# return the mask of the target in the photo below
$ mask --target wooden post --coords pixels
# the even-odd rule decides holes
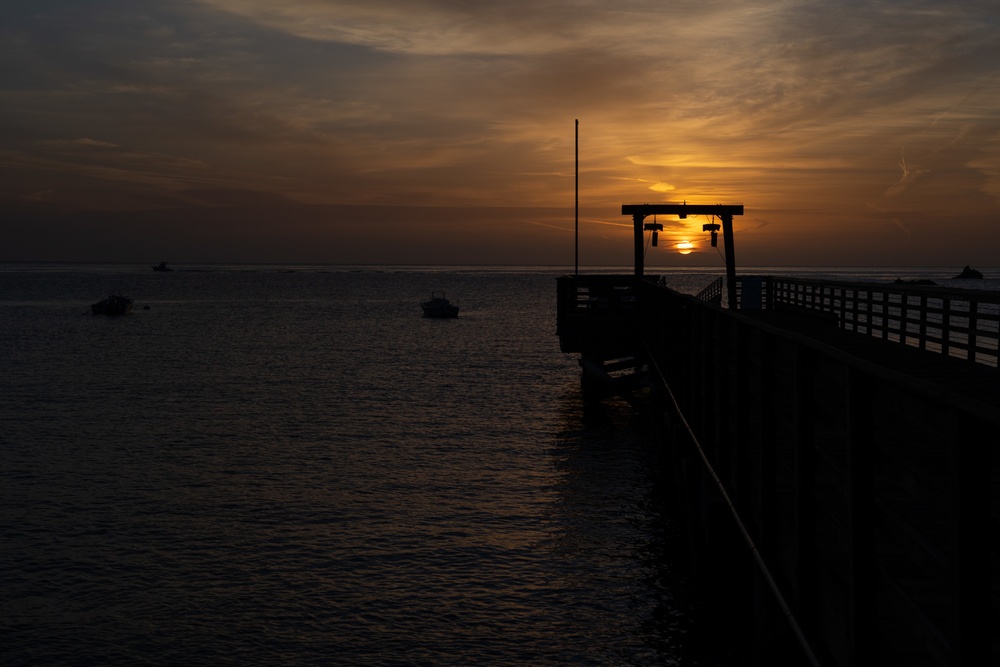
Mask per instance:
[[[927,346],[927,323],[928,319],[927,304],[928,299],[926,295],[921,295],[920,300],[919,340],[920,339],[919,345],[920,349],[925,350]]]
[[[858,371],[850,369],[847,386],[848,426],[848,509],[850,540],[848,555],[849,563],[849,600],[848,619],[851,642],[850,653],[853,664],[873,664],[877,655],[876,628],[877,571],[876,567],[874,465],[876,458],[873,445],[873,398],[870,384]]]
[[[644,213],[636,212],[633,215],[634,229],[634,272],[635,276],[640,277],[644,274],[643,232],[643,222],[645,217]]]
[[[815,473],[816,461],[814,429],[815,389],[813,380],[814,372],[812,353],[800,345],[796,345],[794,362],[795,412],[794,448],[795,462],[794,496],[796,505],[794,538],[797,552],[797,599],[799,616],[808,621],[815,618],[817,601],[816,582],[816,524]]]
[[[951,301],[949,297],[945,296],[942,301],[941,346],[941,351],[943,355],[948,356],[949,354],[951,331]]]
[[[978,317],[978,303],[975,299],[970,299],[968,305],[968,332],[967,336],[968,346],[968,361],[974,363],[976,359],[978,341],[977,339]]]
[[[905,344],[906,342],[908,330],[908,295],[904,292],[900,297],[900,327],[899,340],[900,344]]]
[[[873,292],[869,291],[866,296],[866,308],[867,328],[865,333],[869,335],[873,335],[873,322],[874,314],[873,305],[874,297]]]
[[[992,637],[989,603],[990,591],[990,534],[984,527],[990,524],[990,497],[991,443],[980,436],[989,430],[984,422],[979,428],[969,422],[969,416],[953,410],[951,416],[951,469],[950,482],[953,562],[952,573],[953,599],[950,639],[951,665],[959,666],[983,664],[995,664],[999,656],[990,656]]]
[[[735,258],[733,224],[733,216],[729,213],[720,214],[723,230],[727,278],[728,308],[734,310],[737,308],[736,290],[736,281]]]

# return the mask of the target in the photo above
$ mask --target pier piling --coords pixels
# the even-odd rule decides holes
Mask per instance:
[[[773,659],[783,636],[794,638],[804,663],[831,666],[997,664],[1000,620],[1000,539],[1000,463],[995,453],[1000,432],[1000,371],[997,364],[1000,293],[911,286],[836,283],[760,277],[754,285],[756,309],[730,309],[670,290],[639,271],[635,276],[565,276],[558,283],[558,333],[562,350],[592,360],[630,357],[632,367],[645,369],[647,406],[653,409],[677,488],[677,498],[702,570],[740,572],[741,581],[729,585],[728,596],[742,599],[737,608],[763,615],[751,623],[760,660]],[[740,305],[741,280],[726,285],[730,304]]]

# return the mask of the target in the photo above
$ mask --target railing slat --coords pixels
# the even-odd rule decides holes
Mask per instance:
[[[799,309],[835,315],[842,328],[948,356],[1000,368],[1000,292],[941,287],[885,285],[777,277],[753,277],[764,281],[763,289],[767,296],[764,308],[788,306]]]

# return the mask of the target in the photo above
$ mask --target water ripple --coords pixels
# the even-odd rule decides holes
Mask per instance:
[[[559,353],[554,335],[554,276],[529,273],[252,272],[231,270],[128,276],[139,299],[153,307],[121,320],[80,317],[78,305],[106,289],[107,271],[68,268],[37,282],[16,272],[0,272],[1,355],[10,361],[0,385],[4,442],[0,452],[0,631],[2,664],[599,665],[671,664],[682,657],[684,607],[676,598],[656,541],[663,537],[644,460],[645,434],[631,425],[631,412],[613,409],[594,425],[580,413],[575,361]],[[418,302],[444,282],[469,315],[450,323],[419,318]]]

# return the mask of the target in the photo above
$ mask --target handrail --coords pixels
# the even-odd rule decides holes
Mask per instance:
[[[703,289],[696,297],[700,301],[712,302],[717,304],[721,304],[723,289],[723,280],[720,276]]]
[[[1000,292],[933,286],[848,282],[769,276],[762,280],[763,308],[786,308],[821,313],[834,317],[841,328],[980,364],[1000,368]]]

